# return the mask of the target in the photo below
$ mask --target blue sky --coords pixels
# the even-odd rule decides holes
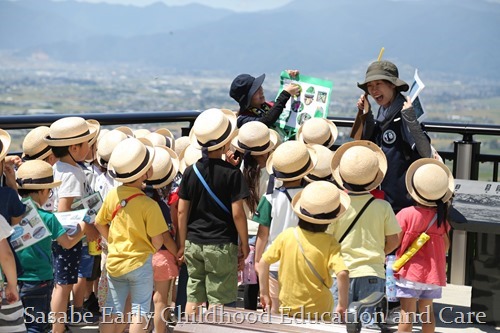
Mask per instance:
[[[185,5],[191,3],[198,3],[212,7],[229,9],[240,12],[257,11],[277,8],[291,2],[293,0],[79,0],[77,1],[94,2],[103,2],[115,4],[122,4],[139,6],[143,6],[160,1],[165,3],[168,5]]]

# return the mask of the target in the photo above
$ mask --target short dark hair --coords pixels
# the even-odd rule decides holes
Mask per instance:
[[[52,149],[52,151],[55,157],[60,158],[61,158],[68,155],[69,153],[69,146],[64,146],[60,147],[51,147]]]
[[[29,196],[33,193],[37,193],[43,189],[18,189],[18,194],[22,197],[24,198]]]
[[[327,230],[329,224],[317,224],[305,221],[305,220],[299,218],[298,226],[302,229],[315,233],[319,233],[324,232]]]

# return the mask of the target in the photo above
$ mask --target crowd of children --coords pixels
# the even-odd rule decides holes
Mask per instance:
[[[101,129],[98,121],[66,116],[47,127],[34,128],[23,141],[23,161],[7,156],[11,140],[8,132],[0,130],[0,161],[3,173],[0,189],[0,264],[7,280],[0,319],[9,325],[6,332],[64,332],[79,319],[88,324],[90,310],[101,316],[101,332],[141,332],[148,329],[148,314],[154,311],[154,332],[165,332],[168,318],[166,311],[175,302],[188,319],[206,306],[235,306],[238,292],[238,271],[242,272],[239,282],[245,285],[245,308],[257,311],[258,299],[266,311],[326,319],[335,316],[342,321],[349,304],[385,288],[385,256],[397,249],[399,257],[423,231],[430,235],[430,241],[397,272],[397,294],[401,301],[400,332],[411,332],[412,315],[419,308],[432,307],[432,299],[440,297],[442,286],[446,284],[444,256],[449,246],[447,208],[453,192],[453,178],[445,164],[430,158],[417,159],[407,170],[406,189],[416,205],[404,208],[397,213],[377,190],[385,178],[390,163],[382,149],[371,141],[357,140],[343,144],[334,152],[333,147],[338,131],[332,121],[314,118],[305,122],[298,131],[296,140],[281,142],[280,135],[257,119],[243,122],[238,130],[236,113],[222,109],[208,109],[198,116],[188,137],[175,138],[168,129],[136,130],[121,126],[110,130]],[[14,228],[22,226],[26,200],[31,200],[51,236],[18,251],[7,240]],[[61,222],[58,213],[77,211],[79,201],[97,192],[101,195],[102,204],[93,221]],[[264,78],[246,77],[237,89],[241,108],[249,107]],[[94,241],[102,245],[102,254],[90,251]],[[424,332],[433,332],[434,322],[431,314],[429,324],[423,326]],[[131,314],[129,323],[121,319],[126,312]]]

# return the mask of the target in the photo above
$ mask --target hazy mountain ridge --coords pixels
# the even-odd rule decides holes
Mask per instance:
[[[232,72],[248,71],[253,73],[288,68],[297,68],[309,72],[331,71],[354,68],[364,68],[366,64],[376,58],[381,47],[387,48],[384,58],[428,70],[475,76],[499,77],[500,70],[500,5],[481,0],[401,1],[343,0],[295,1],[279,9],[257,13],[239,13],[199,6],[169,7],[161,3],[141,8],[130,6],[68,2],[52,2],[37,0],[22,0],[15,3],[0,1],[0,48],[20,50],[18,54],[26,56],[39,51],[57,60],[70,61],[121,61],[163,66],[181,70],[224,70]],[[43,32],[53,33],[48,37],[39,36]],[[51,18],[47,24],[40,16]]]

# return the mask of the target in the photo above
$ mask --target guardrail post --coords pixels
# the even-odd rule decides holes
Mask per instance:
[[[456,155],[453,171],[456,179],[468,179],[477,180],[479,172],[479,163],[476,157],[479,155],[481,142],[474,141],[472,134],[464,134],[463,140],[454,142],[454,151]],[[463,285],[468,281],[468,263],[472,257],[472,253],[467,254],[467,232],[462,230],[453,230],[451,254],[450,281],[452,284]]]

